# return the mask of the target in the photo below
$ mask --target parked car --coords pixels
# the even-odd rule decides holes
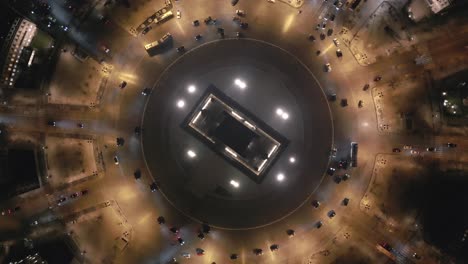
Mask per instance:
[[[240,1],[238,0],[231,0],[231,5],[234,6]]]
[[[289,238],[290,236],[290,238],[295,236],[295,231],[291,229],[287,229],[289,230],[286,230],[286,234],[287,234]]]
[[[141,94],[144,96],[146,96],[150,94],[151,89],[147,87],[143,89]]]
[[[318,221],[315,226],[316,226],[317,229],[320,229],[323,225],[322,221]]]
[[[335,45],[336,46],[338,47],[339,45],[340,44],[338,39],[336,37],[335,39],[334,37],[333,42]]]
[[[331,67],[330,63],[326,63],[324,66],[325,73],[326,72],[331,72],[332,71],[332,67]]]
[[[194,20],[192,23],[193,26],[199,26],[199,20]]]
[[[114,160],[115,165],[118,165],[119,164],[119,160],[118,156],[114,156],[113,160]]]
[[[196,40],[199,41],[201,40],[202,36],[199,34],[198,33],[195,37]]]
[[[312,201],[312,206],[315,208],[319,208],[321,203],[319,202],[321,201],[315,200]]]
[[[243,16],[241,17],[245,16],[245,11],[243,10],[236,10],[236,14],[239,16]]]
[[[156,182],[154,182],[150,184],[150,186],[151,192],[155,192],[155,191],[159,190],[159,184]]]
[[[457,146],[457,144],[453,143],[447,143],[447,147],[452,148],[458,147]]]
[[[334,210],[330,210],[328,213],[328,217],[330,218],[334,218],[332,217],[336,216],[336,212]]]
[[[176,15],[176,16],[179,20],[181,18],[181,14],[180,10],[177,10]]]
[[[279,249],[279,245],[278,244],[274,244],[270,246],[270,250],[273,252],[278,250]]]
[[[183,46],[181,46],[176,49],[176,50],[178,53],[182,53],[185,52],[185,47]]]
[[[257,256],[259,256],[263,255],[263,250],[258,248],[254,248],[256,249],[253,249],[253,253]]]
[[[349,198],[344,198],[342,203],[343,203],[344,206],[347,206],[349,203]]]

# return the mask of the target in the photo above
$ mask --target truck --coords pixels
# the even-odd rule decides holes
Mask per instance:
[[[351,162],[351,166],[353,167],[357,167],[357,163],[358,147],[358,143],[356,142],[351,142],[350,158]]]

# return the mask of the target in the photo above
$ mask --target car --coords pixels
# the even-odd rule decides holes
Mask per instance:
[[[338,164],[339,168],[347,170],[346,169],[348,168],[349,164],[348,160],[344,159],[341,159]]]
[[[178,53],[182,53],[185,52],[185,47],[183,46],[181,46],[176,49],[176,50]]]
[[[236,254],[231,254],[230,257],[231,260],[234,260],[238,259],[238,255]]]
[[[243,16],[241,17],[245,16],[245,11],[243,10],[236,10],[236,14],[239,16]]]
[[[333,101],[332,102],[336,101],[337,97],[338,96],[334,93],[330,94],[328,97],[329,101]]]
[[[153,27],[149,26],[145,28],[142,32],[143,35],[146,35],[152,28]]]
[[[196,40],[199,41],[201,40],[202,36],[199,34],[198,33],[195,37]]]
[[[331,67],[330,63],[326,63],[324,66],[325,71],[327,72],[331,72],[332,71],[332,67]]]
[[[203,232],[199,232],[197,236],[200,240],[204,240],[205,238],[205,236]]]
[[[347,99],[342,99],[340,104],[341,104],[342,107],[344,107],[348,106],[348,102]]]
[[[193,26],[199,26],[199,20],[194,20],[192,23]]]
[[[57,205],[59,206],[63,204],[67,199],[66,197],[62,197],[57,200]]]
[[[415,155],[421,154],[420,153],[420,151],[416,150],[410,150],[410,154]]]
[[[350,174],[346,173],[341,177],[343,181],[347,181],[350,177]]]
[[[123,146],[125,141],[124,140],[122,137],[118,137],[117,136],[116,141],[117,146]]]
[[[141,131],[141,128],[138,126],[137,125],[134,129],[134,134],[136,135],[140,135]]]
[[[234,6],[240,1],[238,0],[231,0],[231,5]]]
[[[190,259],[191,257],[190,253],[189,253],[183,252],[185,253],[181,253],[181,256],[187,259]]]
[[[336,37],[335,39],[334,37],[333,42],[335,45],[336,46],[338,47],[339,45],[340,44],[338,39]]]
[[[179,20],[181,18],[181,14],[180,10],[177,10],[176,15],[176,16]]]
[[[318,223],[317,221],[315,225],[317,229],[320,229],[323,225],[322,221],[318,221]]]
[[[106,45],[102,45],[101,48],[106,54],[110,52],[110,50]]]
[[[314,208],[319,208],[321,204],[320,201],[316,200],[313,200],[312,203],[311,203]]]
[[[309,34],[308,39],[308,40],[313,41],[317,40],[316,39],[312,34]]]
[[[337,49],[336,52],[336,56],[339,58],[341,58],[343,55],[341,50],[339,49]]]
[[[319,30],[321,26],[322,25],[318,24],[317,25],[315,28],[315,30]]]
[[[76,198],[80,195],[78,194],[80,193],[76,192],[72,194],[71,193],[70,198],[74,199],[72,198]]]
[[[204,223],[203,223],[201,227],[201,231],[206,234],[209,234],[211,230],[211,228],[208,224]]]
[[[127,86],[127,82],[126,81],[122,81],[120,85],[118,86],[122,89],[125,88]]]
[[[349,204],[349,198],[344,198],[342,202],[343,205],[346,206]]]
[[[236,23],[240,24],[242,21],[239,17],[235,16],[233,16],[233,21]]]
[[[413,253],[412,257],[418,260],[421,259],[421,256],[416,253]]]
[[[79,123],[76,125],[80,128],[84,128],[84,124],[83,123]]]
[[[279,249],[279,245],[278,244],[274,244],[270,246],[270,250],[273,252],[278,250]]]
[[[375,82],[377,82],[381,80],[383,78],[380,76],[376,76],[374,79]]]
[[[178,234],[179,232],[179,228],[178,228],[174,226],[169,229],[173,234]]]
[[[56,126],[56,122],[52,120],[48,120],[50,121],[47,121],[47,125],[55,127]]]
[[[343,2],[337,0],[337,1],[334,2],[334,7],[335,5],[336,10],[338,10],[343,6]]]
[[[152,192],[154,192],[158,190],[159,188],[159,184],[156,182],[154,182],[150,184],[151,193]]]
[[[239,38],[243,36],[242,32],[237,31],[236,33],[236,37]]]
[[[295,235],[295,231],[291,229],[287,229],[289,230],[286,230],[286,232],[289,238],[296,236]]]
[[[204,23],[207,24],[211,23],[213,20],[211,16],[208,16],[208,17],[204,19]]]
[[[392,152],[397,153],[401,152],[402,151],[398,148],[394,148],[393,147]]]
[[[425,149],[427,150],[426,151],[430,152],[434,152],[438,150],[434,147],[429,147]]]
[[[134,172],[134,177],[137,181],[138,180],[141,178],[141,171],[142,170],[138,169]]]
[[[323,40],[325,39],[326,35],[323,33],[320,34],[320,39]]]
[[[390,252],[393,250],[393,247],[389,244],[387,242],[383,242],[379,244],[381,246],[385,249]]]
[[[334,15],[336,14],[331,14],[330,19],[330,21],[334,21],[336,16]]]
[[[321,29],[325,29],[326,27],[327,22],[325,20],[323,23],[322,21],[321,28]]]
[[[201,248],[197,248],[195,249],[197,256],[203,256],[205,251]]]
[[[254,250],[253,248],[253,252],[256,256],[260,256],[263,255],[263,250],[259,248],[255,248]]]
[[[224,34],[224,28],[218,27],[217,29],[217,33],[222,34]]]
[[[151,90],[151,89],[147,87],[143,89],[141,93],[144,97],[145,96],[149,95],[149,94]]]
[[[240,28],[243,29],[247,29],[249,25],[249,24],[245,22],[241,22],[240,24]]]
[[[331,36],[333,33],[333,28],[332,30],[331,28],[327,30],[327,36]]]
[[[330,210],[328,213],[328,217],[331,218],[335,217],[336,216],[336,212],[334,210]]]
[[[331,176],[335,173],[336,169],[332,167],[329,167],[327,170],[327,174]]]
[[[358,102],[358,107],[361,108],[363,107],[363,102],[364,101],[360,100]]]
[[[370,85],[369,84],[365,84],[363,87],[363,91],[367,91],[370,87]]]
[[[333,179],[336,184],[337,184],[341,183],[342,179],[341,177],[337,176],[335,176],[334,179]]]
[[[457,147],[457,144],[453,143],[447,143],[447,147],[449,148],[453,148]]]
[[[158,224],[160,225],[165,224],[165,218],[163,216],[159,216],[157,219]]]
[[[119,160],[118,156],[114,156],[113,160],[114,160],[115,165],[119,165]]]
[[[89,191],[86,189],[84,190],[82,190],[81,193],[82,196],[87,195]]]
[[[275,0],[267,0],[267,2],[271,3],[275,3],[277,1]]]
[[[181,244],[181,246],[185,244],[185,241],[180,237],[178,237],[177,240],[179,244],[180,246]]]
[[[336,157],[337,152],[337,148],[335,147],[334,146],[330,152],[330,156],[334,158],[335,157]]]
[[[411,145],[404,145],[403,148],[405,150],[409,150],[413,148]]]

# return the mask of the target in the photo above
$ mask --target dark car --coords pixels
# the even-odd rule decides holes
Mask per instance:
[[[195,38],[197,41],[201,40],[202,36],[199,34],[198,33],[195,37]]]
[[[134,172],[134,177],[137,181],[138,180],[141,178],[141,171],[142,170],[138,169]]]
[[[351,176],[347,173],[346,173],[342,176],[342,180],[345,181],[347,181],[350,177]]]
[[[336,169],[332,167],[329,167],[327,170],[327,174],[331,176],[335,173]]]
[[[204,23],[207,24],[208,24],[214,20],[210,17],[212,16],[208,16],[208,17],[204,19]]]
[[[336,52],[336,56],[339,58],[343,57],[342,51],[339,49],[337,49]]]
[[[243,29],[247,29],[249,25],[249,24],[245,22],[241,22],[240,24],[240,28]]]
[[[278,244],[274,244],[270,246],[270,250],[273,252],[278,250],[279,249],[279,245]]]
[[[311,33],[308,37],[308,40],[313,41],[317,40],[316,39]]]
[[[287,229],[289,230],[286,230],[287,235],[291,238],[292,237],[294,237],[295,233],[295,231],[291,229]]]
[[[79,196],[79,193],[77,192],[72,194],[71,193],[70,198],[73,198],[71,199],[76,198]]]
[[[234,6],[240,1],[238,0],[231,0],[231,5]]]
[[[158,183],[156,182],[154,182],[150,184],[151,193],[152,192],[154,192],[158,190],[159,188]]]
[[[205,236],[203,232],[199,232],[197,236],[200,240],[204,240],[205,238]]]
[[[402,151],[398,148],[394,148],[391,150],[395,153],[398,153]]]
[[[342,99],[341,102],[341,106],[344,107],[348,106],[348,104],[347,99]]]
[[[363,87],[363,90],[366,91],[370,88],[370,85],[369,84],[365,84]]]
[[[151,89],[147,87],[143,89],[141,93],[143,96],[146,96],[150,94],[151,90]]]
[[[208,224],[204,223],[203,222],[201,229],[202,232],[208,234],[210,233],[211,229],[211,228]]]
[[[458,147],[457,146],[457,144],[453,143],[447,143],[447,147],[452,148]]]
[[[165,224],[165,218],[163,216],[159,216],[157,219],[158,224],[160,225]]]
[[[87,195],[89,191],[87,190],[82,190],[81,193],[82,197],[84,195]]]
[[[174,227],[172,227],[169,229],[172,233],[176,234],[179,233],[179,228],[172,226]]]
[[[336,101],[337,97],[337,96],[334,92],[332,95],[331,93],[328,97],[329,101],[333,101],[332,102]]]
[[[61,198],[57,200],[57,203],[59,206],[67,200],[67,198],[65,197],[61,197]]]
[[[377,82],[381,80],[383,78],[380,76],[376,76],[374,79],[375,82]]]
[[[116,142],[117,146],[123,146],[125,141],[122,137],[118,137],[117,139],[116,137]]]
[[[194,20],[192,23],[192,25],[197,26],[199,26],[199,20]]]
[[[320,229],[323,225],[322,221],[318,221],[315,226],[316,226],[317,229]]]
[[[134,128],[134,131],[135,135],[139,135],[141,132],[141,128],[138,126]]]
[[[330,20],[333,21],[334,21],[336,16],[334,15],[336,14],[332,14],[330,17]]]
[[[234,260],[238,259],[238,255],[236,254],[231,254],[230,257],[231,260]]]
[[[176,49],[176,50],[178,53],[182,53],[185,52],[185,47],[183,46],[181,46]]]
[[[346,169],[348,168],[349,164],[348,160],[343,160],[345,159],[341,160],[340,160],[338,165],[339,167],[339,168],[347,170]]]
[[[323,33],[320,34],[320,39],[323,40],[325,39],[326,35]]]
[[[54,126],[56,126],[56,122],[52,120],[48,120],[50,121],[47,121],[47,125],[52,126],[56,127]]]
[[[152,28],[153,27],[149,26],[145,28],[142,32],[143,35],[146,35]]]
[[[199,256],[203,256],[205,251],[201,248],[196,248],[195,250],[197,255]]]
[[[343,203],[344,206],[347,206],[349,203],[349,198],[344,198],[342,203]]]
[[[434,152],[437,150],[435,147],[429,147],[425,149],[427,150],[425,151]]]
[[[179,244],[180,246],[181,244],[181,246],[185,244],[185,241],[180,237],[178,238],[177,239],[177,240]]]
[[[126,81],[122,81],[120,85],[118,86],[122,89],[125,88],[127,86],[127,82]]]
[[[333,29],[328,29],[327,32],[327,36],[331,36],[333,33]]]
[[[311,203],[314,208],[319,208],[321,203],[319,203],[321,202],[317,200],[313,200],[312,203]]]
[[[328,213],[328,217],[330,218],[334,218],[332,217],[336,216],[336,212],[334,210],[330,210]]]
[[[253,249],[253,253],[257,256],[263,255],[263,250],[258,248],[254,248],[256,249]]]

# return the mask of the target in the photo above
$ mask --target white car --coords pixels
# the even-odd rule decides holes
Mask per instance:
[[[326,63],[328,64],[325,64],[325,68],[326,72],[331,72],[332,71],[332,67],[331,67],[330,63]]]
[[[115,165],[118,165],[119,164],[119,160],[117,156],[114,156],[113,160],[114,160]]]
[[[245,16],[245,11],[243,10],[236,10],[236,14],[239,16]]]
[[[338,39],[336,37],[335,39],[334,37],[333,42],[335,45],[336,46],[338,47],[339,45],[340,44]]]
[[[177,10],[176,15],[176,16],[179,20],[181,18],[181,14],[180,10]]]

